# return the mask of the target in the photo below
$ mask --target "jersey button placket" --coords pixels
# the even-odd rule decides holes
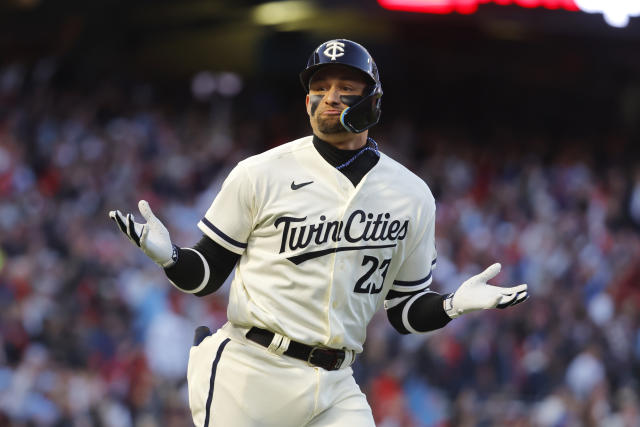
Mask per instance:
[[[335,252],[333,259],[332,280],[330,292],[330,309],[332,313],[329,316],[329,328],[333,333],[329,335],[330,340],[327,344],[331,346],[342,345],[345,335],[342,329],[343,325],[337,328],[332,328],[331,319],[342,317],[338,313],[342,310],[348,296],[349,290],[344,288],[351,286],[347,273],[349,268],[345,259],[345,255],[351,252]],[[345,176],[339,177],[338,189],[342,196],[342,205],[340,221],[346,224],[353,209],[353,205],[358,193],[357,188],[352,185]],[[341,234],[342,238],[341,242],[336,242],[336,248],[350,244],[344,240],[344,228]]]
[[[339,287],[344,279],[345,265],[338,252],[332,255],[332,266],[330,278],[331,283],[328,292],[328,326],[328,338],[330,343],[334,338],[332,338],[332,329],[331,320],[333,316],[332,312],[339,309],[341,305],[334,292],[334,284],[337,279]],[[336,187],[333,187],[337,190],[340,206],[340,215],[339,220],[344,223],[348,217],[348,210],[351,204],[353,193],[353,188],[350,183],[344,182],[348,179],[336,170],[338,183]],[[334,247],[338,248],[344,243],[344,239],[335,242]]]

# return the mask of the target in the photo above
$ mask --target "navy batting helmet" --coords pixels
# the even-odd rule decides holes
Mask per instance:
[[[371,83],[365,90],[360,100],[351,105],[342,112],[340,120],[343,126],[349,131],[355,133],[361,133],[376,124],[379,120],[381,112],[381,98],[383,94],[377,67],[372,57],[366,49],[358,43],[344,39],[335,39],[323,43],[314,50],[309,59],[306,67],[300,74],[301,83],[307,92],[309,91],[309,84],[312,77],[320,68],[334,64],[341,64],[361,71]]]

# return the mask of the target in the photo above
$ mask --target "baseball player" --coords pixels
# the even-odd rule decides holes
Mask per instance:
[[[367,130],[379,121],[382,89],[376,64],[366,48],[352,41],[341,39],[327,41],[314,50],[299,78],[307,92],[306,107],[313,134],[291,142],[239,162],[226,179],[218,195],[198,225],[204,236],[192,248],[173,245],[167,230],[143,199],[138,204],[146,223],[137,223],[132,215],[114,211],[108,213],[130,240],[163,269],[171,283],[182,291],[202,297],[217,290],[235,267],[228,305],[228,322],[213,335],[206,327],[197,328],[187,373],[190,406],[195,426],[374,426],[371,408],[353,378],[351,364],[363,348],[367,323],[382,305],[392,326],[401,333],[421,333],[444,327],[451,319],[476,310],[509,307],[527,299],[527,284],[503,289],[486,283],[501,271],[498,263],[464,282],[454,294],[441,295],[429,289],[437,257],[434,241],[435,201],[426,182],[380,151]]]

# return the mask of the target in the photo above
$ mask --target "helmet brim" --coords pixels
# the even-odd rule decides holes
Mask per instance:
[[[366,79],[369,85],[374,85],[377,83],[375,79],[367,73],[358,67],[343,63],[322,63],[320,64],[312,65],[304,70],[299,74],[300,80],[303,87],[308,94],[309,90],[309,86],[312,79],[315,74],[321,69],[325,68],[329,66],[340,66],[347,67],[356,71]]]

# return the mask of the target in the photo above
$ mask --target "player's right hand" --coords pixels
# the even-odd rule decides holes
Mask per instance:
[[[125,216],[118,210],[110,211],[109,216],[117,225],[122,232],[152,260],[164,268],[169,267],[174,264],[177,259],[177,248],[172,244],[168,230],[162,223],[153,213],[147,201],[141,199],[138,204],[139,209],[142,215],[147,222],[144,224],[135,222],[133,215],[129,213]]]

